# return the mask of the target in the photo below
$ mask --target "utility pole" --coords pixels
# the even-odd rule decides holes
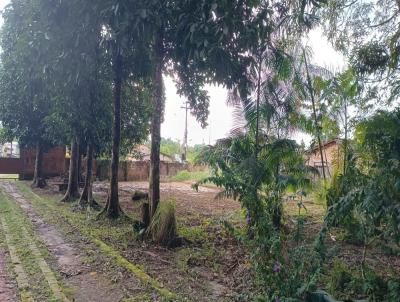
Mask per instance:
[[[188,144],[187,146],[188,138],[188,111],[189,109],[188,102],[185,102],[185,106],[180,108],[185,109],[185,126],[183,144],[183,148],[182,161],[186,161],[187,157],[187,152]]]
[[[209,145],[211,146],[211,124],[209,124],[208,129],[209,131],[208,144]]]

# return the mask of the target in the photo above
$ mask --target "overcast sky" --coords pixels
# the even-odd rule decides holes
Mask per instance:
[[[210,113],[208,121],[209,126],[203,130],[193,117],[189,115],[188,124],[188,141],[189,145],[205,143],[214,143],[217,139],[225,137],[232,127],[232,109],[225,104],[227,92],[223,87],[211,86],[207,86],[210,98]],[[171,138],[175,140],[183,140],[185,120],[185,110],[181,108],[185,104],[185,99],[181,98],[177,95],[175,86],[171,78],[165,77],[166,95],[165,118],[162,126],[161,133],[164,138]],[[306,43],[313,48],[313,62],[321,66],[337,69],[344,66],[344,60],[342,56],[336,52],[328,43],[321,30],[318,29],[311,31]],[[307,144],[309,141],[309,137],[298,134],[295,139],[299,140],[303,139]],[[9,0],[0,0],[0,7],[2,8],[9,3]]]
[[[232,109],[225,104],[227,92],[223,87],[207,86],[211,100],[210,107],[210,114],[208,122],[209,126],[203,130],[196,121],[194,117],[190,116],[188,124],[188,141],[189,145],[204,143],[213,143],[217,139],[225,137],[229,132],[232,127]],[[185,118],[184,109],[179,108],[184,104],[185,99],[178,96],[173,82],[170,78],[166,78],[166,97],[165,120],[162,126],[162,136],[166,138],[170,138],[183,141]],[[331,70],[336,70],[344,67],[344,60],[343,56],[335,51],[324,36],[321,29],[316,29],[310,32],[306,42],[313,50],[312,62],[320,66],[327,67]],[[307,145],[311,139],[307,135],[297,134],[295,138],[300,142],[302,139]]]

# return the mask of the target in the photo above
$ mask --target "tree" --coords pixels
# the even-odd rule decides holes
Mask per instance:
[[[327,101],[326,108],[327,114],[337,121],[341,130],[343,137],[343,174],[346,174],[348,157],[349,139],[350,133],[354,125],[355,117],[350,114],[350,110],[355,108],[358,103],[358,84],[352,69],[349,69],[329,80],[327,89],[328,91],[324,96],[326,103]]]
[[[243,79],[246,66],[241,61],[247,62],[239,53],[245,53],[244,41],[238,41],[236,33],[246,30],[245,21],[251,14],[252,9],[259,5],[258,1],[233,2],[189,1],[177,3],[172,1],[153,1],[149,14],[150,22],[153,26],[153,41],[152,45],[153,65],[153,114],[151,130],[151,157],[149,190],[150,214],[153,215],[160,201],[159,174],[160,140],[161,142],[160,128],[162,117],[164,99],[162,74],[168,70],[174,75],[179,94],[187,97],[191,113],[195,115],[202,126],[206,126],[208,111],[209,98],[203,87],[205,83],[215,82],[230,86]],[[229,18],[223,18],[225,14]]]
[[[143,24],[143,19],[147,16],[140,7],[146,7],[141,1],[119,1],[118,3],[107,6],[104,12],[105,16],[106,32],[103,40],[110,55],[110,62],[112,67],[113,79],[113,115],[111,169],[110,190],[105,208],[102,213],[107,217],[113,219],[118,218],[122,212],[119,205],[118,186],[118,169],[120,153],[121,133],[121,97],[123,94],[123,84],[128,81],[134,85],[143,83],[142,80],[147,80],[149,73],[149,53],[147,49],[148,35],[147,28]]]
[[[3,14],[4,22],[1,40],[1,46],[2,50],[1,57],[2,64],[1,69],[1,84],[0,117],[3,127],[7,130],[10,139],[17,138],[21,146],[36,147],[36,156],[33,185],[35,187],[43,187],[45,183],[42,168],[44,151],[49,142],[46,131],[46,118],[50,115],[51,99],[53,93],[51,61],[53,50],[50,45],[44,16],[40,10],[40,6],[37,2],[23,1],[15,1],[6,7]]]
[[[326,180],[325,163],[324,164],[323,148],[321,140],[321,127],[319,123],[318,118],[316,106],[316,95],[314,91],[314,87],[313,84],[309,70],[309,66],[307,61],[307,57],[305,52],[303,49],[304,60],[306,72],[307,84],[306,86],[311,100],[314,123],[315,130],[317,138],[321,161],[322,167],[322,171],[324,180]]]
[[[318,265],[309,268],[304,262],[300,264],[292,260],[282,248],[280,231],[282,198],[290,186],[304,188],[309,182],[308,177],[313,170],[306,166],[297,145],[287,137],[291,130],[299,124],[292,119],[297,118],[299,92],[295,84],[302,78],[296,71],[296,55],[288,56],[288,50],[307,28],[313,16],[307,2],[303,1],[299,8],[291,3],[281,2],[275,6],[266,2],[251,13],[250,21],[246,25],[250,31],[247,37],[256,42],[246,53],[250,62],[246,76],[247,81],[241,81],[234,85],[231,94],[231,99],[239,101],[243,123],[233,131],[235,136],[222,141],[204,151],[202,159],[212,167],[212,176],[203,181],[210,181],[225,189],[220,195],[238,199],[246,210],[249,230],[246,238],[254,251],[251,257],[262,289],[258,299],[267,301],[282,300],[304,296],[304,284],[297,283],[293,276],[297,275],[296,267],[301,266],[304,274],[301,279],[313,280],[318,272]],[[280,279],[271,272],[271,267],[284,262],[286,273],[279,272]],[[246,36],[246,29],[240,34]],[[291,285],[287,287],[282,283]]]
[[[98,79],[97,71],[93,69],[98,67],[98,47],[100,40],[101,23],[99,18],[90,7],[80,5],[79,10],[76,1],[62,2],[55,5],[42,0],[41,10],[47,13],[49,32],[49,38],[56,53],[53,64],[55,72],[55,84],[57,91],[52,103],[52,114],[48,121],[53,125],[51,134],[53,141],[59,144],[70,144],[71,155],[69,164],[68,187],[61,201],[70,203],[80,197],[79,188],[83,139],[90,131],[90,117],[94,108],[92,104],[97,101],[102,102],[98,99],[92,100],[95,96],[93,80]]]
[[[325,218],[324,227],[320,233],[324,236],[329,228],[339,226],[343,228],[348,236],[363,245],[362,261],[360,267],[362,276],[365,280],[366,257],[367,251],[372,243],[379,240],[400,244],[399,220],[398,211],[400,198],[399,175],[400,151],[400,111],[397,107],[394,111],[379,111],[370,117],[363,119],[356,127],[355,136],[353,147],[348,149],[348,160],[346,166],[346,172],[337,176],[328,192],[331,206]]]
[[[347,56],[359,80],[363,99],[367,110],[377,102],[394,102],[399,94],[399,71],[398,66],[400,55],[397,45],[400,32],[399,24],[400,16],[400,4],[397,0],[369,1],[335,0],[329,2],[321,11],[322,21],[326,34],[335,47]]]
[[[165,100],[163,79],[162,78],[165,59],[164,38],[164,25],[162,21],[158,28],[155,29],[153,48],[153,62],[154,66],[152,78],[153,91],[152,104],[152,111],[153,109],[151,124],[151,146],[150,163],[149,188],[150,212],[149,210],[150,219],[155,215],[160,198],[160,154],[161,132],[161,124],[163,111]]]
[[[294,53],[295,63],[295,71],[296,75],[294,79],[293,84],[297,92],[297,97],[302,100],[302,112],[296,114],[297,121],[297,125],[304,131],[311,134],[314,138],[311,144],[311,148],[316,145],[321,159],[321,163],[322,173],[324,181],[327,179],[326,175],[326,171],[330,172],[324,158],[323,140],[336,139],[338,134],[338,127],[335,121],[331,119],[327,113],[327,105],[323,102],[329,99],[328,95],[330,91],[328,88],[330,82],[333,77],[333,73],[326,69],[310,63],[310,55],[304,47],[300,47],[299,53]]]

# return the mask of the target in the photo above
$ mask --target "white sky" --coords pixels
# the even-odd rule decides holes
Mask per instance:
[[[225,137],[229,132],[232,127],[232,108],[228,107],[225,103],[227,92],[223,87],[210,86],[206,88],[208,89],[211,101],[210,104],[210,115],[208,121],[209,126],[203,130],[196,121],[194,117],[190,116],[188,123],[188,141],[189,145],[199,144],[203,142],[207,144],[215,142],[217,139]],[[184,104],[185,99],[178,96],[173,82],[170,78],[165,78],[166,94],[165,120],[162,126],[162,137],[183,141],[185,118],[184,109],[179,108]],[[343,68],[345,61],[342,55],[336,52],[324,36],[321,29],[315,29],[309,33],[308,39],[304,40],[313,50],[313,63],[323,67],[327,67],[331,70],[337,70]],[[298,133],[295,137],[299,142],[303,140],[307,145],[311,139],[308,135]]]
[[[207,86],[210,98],[210,113],[208,121],[209,126],[205,129],[202,129],[193,116],[189,115],[188,122],[188,141],[189,145],[205,143],[214,143],[217,139],[225,137],[229,132],[232,127],[232,109],[225,105],[227,92],[223,87],[211,86]],[[170,138],[181,141],[183,140],[185,120],[185,110],[181,108],[186,100],[177,95],[175,86],[171,78],[165,77],[166,96],[165,115],[164,122],[162,125],[161,133],[164,138]],[[318,65],[332,69],[340,69],[345,65],[343,56],[339,54],[328,44],[327,40],[323,35],[321,29],[316,29],[311,32],[306,40],[308,45],[312,47],[313,51],[313,62]],[[297,141],[303,139],[306,144],[311,140],[307,135],[298,134],[296,137]],[[0,7],[1,9],[10,2],[8,0],[0,0]],[[0,26],[3,20],[0,17]]]

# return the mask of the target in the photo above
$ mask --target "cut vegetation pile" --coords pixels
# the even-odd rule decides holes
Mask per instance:
[[[172,246],[176,240],[177,236],[177,227],[175,213],[175,201],[170,200],[160,203],[155,213],[147,231],[149,237],[151,237],[154,242],[160,244],[164,246]]]

